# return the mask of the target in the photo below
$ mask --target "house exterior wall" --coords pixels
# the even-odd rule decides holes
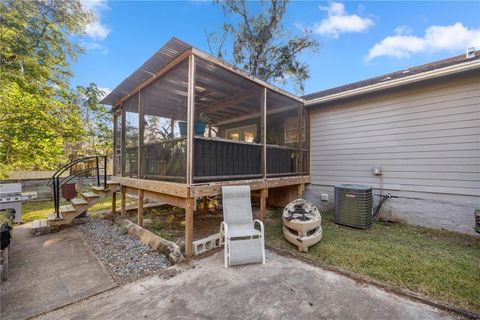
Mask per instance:
[[[394,198],[385,201],[379,214],[384,219],[446,229],[473,234],[474,217],[473,210],[480,206],[480,74],[477,72],[397,89],[392,91],[311,108],[311,185],[307,187],[306,198],[324,209],[333,209],[333,185],[345,183],[359,183],[372,185],[377,196],[383,183],[383,194],[390,193]],[[372,172],[373,167],[382,167],[383,176],[375,176]],[[329,201],[321,203],[320,193],[329,193]]]

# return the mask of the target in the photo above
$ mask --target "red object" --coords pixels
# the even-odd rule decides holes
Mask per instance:
[[[67,183],[62,186],[62,197],[66,199],[66,200],[70,200],[76,197],[77,196],[76,185],[73,183]]]

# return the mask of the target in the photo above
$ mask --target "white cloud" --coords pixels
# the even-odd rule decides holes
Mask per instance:
[[[82,47],[83,47],[87,50],[94,50],[101,51],[102,54],[107,54],[108,52],[108,47],[105,46],[97,42],[87,41],[85,41],[81,43]]]
[[[347,14],[345,10],[345,5],[342,3],[332,1],[328,7],[320,6],[320,10],[327,12],[327,17],[314,25],[314,32],[318,33],[318,34],[334,38],[338,38],[341,33],[352,32],[361,32],[374,25],[374,21],[369,18],[363,18],[356,14]]]
[[[86,26],[85,31],[86,35],[94,40],[104,40],[108,35],[110,33],[110,29],[105,25],[99,22],[100,21],[95,21]]]
[[[87,9],[91,11],[94,17],[94,21],[87,25],[84,31],[86,36],[89,40],[85,43],[85,47],[89,50],[102,50],[103,53],[107,52],[104,46],[99,43],[99,41],[105,40],[108,36],[111,30],[106,24],[102,22],[102,16],[103,12],[109,9],[108,5],[106,0],[81,0],[82,6]]]
[[[112,89],[105,87],[99,87],[98,89],[102,91],[103,93],[100,98],[101,99],[105,98],[106,96],[112,92]]]
[[[415,36],[404,32],[400,26],[396,28],[396,35],[387,37],[375,45],[370,49],[366,59],[369,60],[382,56],[387,56],[399,58],[407,58],[414,54],[424,52],[455,51],[463,50],[473,46],[480,49],[480,29],[469,29],[459,22],[449,26],[431,26],[426,29],[423,37]]]
[[[395,33],[398,35],[408,35],[412,34],[413,31],[409,26],[403,25],[399,26],[398,25],[395,29]]]

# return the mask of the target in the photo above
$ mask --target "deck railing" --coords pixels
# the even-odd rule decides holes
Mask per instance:
[[[194,145],[194,182],[208,181],[231,180],[243,178],[244,179],[258,178],[262,176],[261,167],[261,158],[262,146],[261,144],[242,142],[216,138],[214,139],[196,137]]]
[[[143,157],[142,161],[143,168],[142,177],[149,179],[173,181],[184,181],[186,174],[186,138],[185,137],[162,141],[157,143],[151,143],[143,145]]]
[[[267,145],[267,155],[266,159],[267,165],[267,176],[275,176],[294,175],[300,173],[300,153],[299,149],[282,146],[277,146]]]
[[[263,177],[262,166],[262,144],[228,140],[220,138],[206,138],[197,136],[194,141],[193,182],[205,182],[259,178]],[[157,180],[183,182],[186,180],[186,137],[143,144],[142,150],[141,169],[140,178]],[[266,163],[267,169],[267,177],[274,177],[298,175],[306,172],[308,161],[306,157],[307,153],[303,150],[303,165],[300,149],[285,146],[267,145]],[[138,147],[134,148],[127,148],[125,154],[126,158],[125,175],[137,177],[137,165]]]

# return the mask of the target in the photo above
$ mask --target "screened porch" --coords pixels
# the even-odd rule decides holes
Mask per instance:
[[[134,91],[123,97],[114,105],[115,110],[114,133],[115,175],[125,177],[192,184],[225,181],[308,175],[308,121],[302,100],[254,78],[204,53],[188,47],[183,53],[178,53],[158,72],[154,73]]]

